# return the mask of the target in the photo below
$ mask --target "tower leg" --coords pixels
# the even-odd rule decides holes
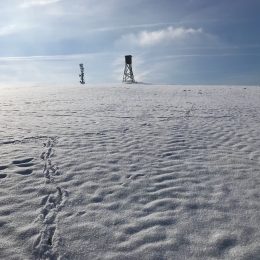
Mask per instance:
[[[123,78],[123,82],[131,83],[135,83],[134,74],[133,75],[132,65],[130,64],[125,64],[125,66]]]

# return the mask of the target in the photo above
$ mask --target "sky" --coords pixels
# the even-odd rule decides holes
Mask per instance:
[[[87,83],[95,84],[118,83],[122,81],[124,66],[124,55],[133,55],[133,70],[136,80],[140,82],[159,84],[197,84],[260,85],[260,0],[101,0],[9,0],[0,2],[0,84],[79,84],[79,63],[84,63]]]

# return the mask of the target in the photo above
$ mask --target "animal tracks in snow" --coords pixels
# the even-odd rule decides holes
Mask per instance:
[[[54,148],[57,143],[57,138],[49,138],[44,144],[45,149],[41,154],[40,158],[43,160],[44,164],[43,175],[45,179],[44,197],[42,199],[41,205],[42,207],[39,215],[37,221],[41,223],[42,228],[34,243],[34,254],[37,259],[57,259],[59,255],[58,251],[55,249],[59,242],[59,237],[57,229],[57,224],[56,222],[57,216],[62,207],[65,203],[68,196],[67,191],[58,186],[55,181],[54,177],[61,175],[59,168],[53,161],[54,152]]]
[[[42,196],[39,213],[36,218],[35,224],[40,226],[39,234],[35,235],[33,254],[36,259],[58,259],[59,254],[55,248],[59,243],[59,233],[57,229],[57,216],[65,203],[68,196],[68,192],[57,184],[55,178],[61,175],[60,169],[55,161],[54,163],[54,157],[55,153],[54,148],[57,143],[57,137],[49,137],[43,144],[44,149],[40,155],[40,158],[43,163],[42,175],[45,185],[39,192]],[[33,157],[18,156],[12,159],[10,164],[0,165],[0,181],[5,179],[14,176],[12,173],[26,178],[33,174],[34,170],[40,165],[36,165],[37,160]],[[25,144],[30,141],[36,140],[35,139],[24,139],[20,142],[12,142],[13,145],[18,144]],[[23,191],[27,191],[30,192],[30,188],[26,187],[28,182],[24,181],[23,184]]]

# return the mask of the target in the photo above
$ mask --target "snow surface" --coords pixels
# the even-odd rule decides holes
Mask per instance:
[[[1,87],[0,96],[0,259],[190,259],[260,259],[260,87],[224,86],[163,86],[141,85],[91,86],[75,87],[29,87],[21,88]]]

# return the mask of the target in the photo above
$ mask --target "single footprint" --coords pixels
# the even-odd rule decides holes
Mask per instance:
[[[31,169],[26,169],[24,170],[16,171],[17,174],[24,175],[29,175],[34,171]]]
[[[7,177],[7,174],[0,174],[0,179],[3,179]]]
[[[32,158],[28,158],[24,159],[18,160],[13,160],[13,162],[12,163],[16,165],[27,163],[28,163],[34,159]]]

